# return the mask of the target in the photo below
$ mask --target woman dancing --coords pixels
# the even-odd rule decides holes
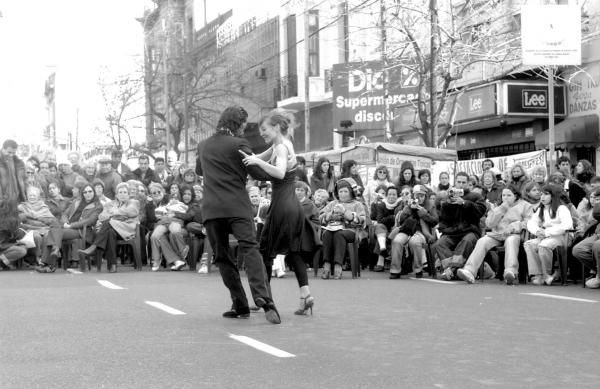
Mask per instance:
[[[268,210],[262,232],[260,244],[267,268],[267,275],[271,275],[271,270],[273,258],[278,255],[287,255],[291,261],[300,289],[300,308],[293,313],[305,316],[310,309],[311,315],[314,299],[310,293],[305,262],[303,256],[313,251],[315,244],[313,231],[295,194],[296,158],[292,143],[287,137],[290,120],[280,113],[272,112],[260,120],[260,133],[267,143],[272,143],[272,147],[258,155],[249,155],[240,151],[244,158],[245,165],[256,165],[264,170],[271,178],[273,189],[271,204]]]

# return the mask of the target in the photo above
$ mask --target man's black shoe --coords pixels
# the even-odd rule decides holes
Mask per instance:
[[[400,273],[390,273],[390,274],[389,278],[392,279],[399,279],[401,277]]]
[[[416,272],[415,274],[417,279],[423,278],[423,271],[419,271],[421,272]]]
[[[244,311],[243,309],[238,310],[234,310],[234,309],[227,311],[222,314],[223,317],[228,318],[248,318],[250,317],[250,313],[248,308],[247,307]]]
[[[262,298],[257,298],[255,301],[258,307],[262,307],[265,312],[265,316],[266,320],[273,324],[280,324],[281,320],[280,316],[273,302],[268,303]]]

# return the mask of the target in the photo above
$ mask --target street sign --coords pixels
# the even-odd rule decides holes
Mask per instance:
[[[521,11],[522,64],[539,66],[544,65],[581,65],[581,11],[579,6],[575,5],[523,5]]]

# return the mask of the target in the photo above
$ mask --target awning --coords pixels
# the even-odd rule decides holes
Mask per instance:
[[[600,139],[599,119],[597,115],[586,115],[579,117],[569,117],[560,123],[555,125],[555,147],[565,149],[575,147],[599,147]],[[549,131],[546,130],[536,135],[535,140],[536,149],[541,149],[548,148],[549,138]]]

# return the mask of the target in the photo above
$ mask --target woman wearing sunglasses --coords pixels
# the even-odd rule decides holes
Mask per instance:
[[[63,241],[78,239],[82,238],[84,229],[86,229],[86,242],[91,243],[94,239],[94,232],[93,227],[96,223],[103,208],[92,186],[88,184],[83,187],[79,197],[75,199],[63,214],[61,220],[61,227],[52,227],[44,238],[41,264],[35,270],[41,273],[50,273],[55,271],[57,259],[61,257],[60,249]],[[73,259],[76,260],[77,253],[73,251]]]

